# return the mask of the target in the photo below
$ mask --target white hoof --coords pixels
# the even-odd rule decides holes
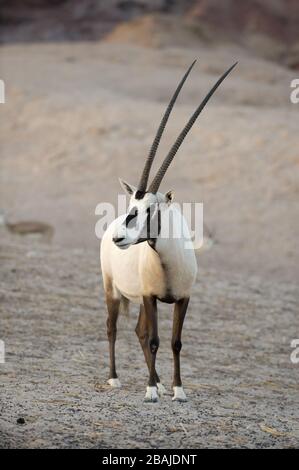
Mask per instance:
[[[121,383],[119,379],[117,378],[110,378],[107,382],[111,387],[115,388],[119,388],[121,387]]]
[[[157,382],[158,395],[161,397],[166,393],[166,388],[159,382]]]
[[[172,399],[173,401],[186,402],[187,400],[187,398],[184,391],[182,386],[175,386],[173,387],[174,393],[174,395]]]
[[[155,386],[147,386],[146,392],[144,400],[146,402],[158,402],[158,394],[157,387]]]

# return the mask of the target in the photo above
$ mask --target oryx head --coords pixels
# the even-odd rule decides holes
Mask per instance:
[[[189,68],[181,80],[170,101],[161,121],[147,158],[139,184],[137,188],[121,180],[121,185],[130,196],[130,202],[127,214],[122,217],[113,234],[113,241],[119,247],[124,249],[130,246],[147,240],[150,243],[158,237],[160,232],[161,215],[161,211],[169,206],[173,199],[173,194],[171,190],[165,194],[158,192],[162,180],[169,166],[185,138],[203,109],[211,97],[222,82],[237,64],[233,64],[218,80],[195,111],[179,135],[165,158],[156,175],[148,187],[148,181],[151,168],[154,159],[164,130],[170,114],[181,89],[196,61],[194,61]]]

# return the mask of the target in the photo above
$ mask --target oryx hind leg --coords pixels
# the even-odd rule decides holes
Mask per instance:
[[[114,387],[121,387],[121,384],[119,380],[116,372],[115,357],[115,346],[117,330],[117,321],[119,313],[120,303],[120,299],[114,297],[112,289],[108,289],[106,292],[106,301],[108,314],[107,323],[107,334],[109,343],[110,365],[108,384]]]
[[[146,318],[144,306],[140,304],[140,309],[138,321],[135,330],[144,354],[145,360],[149,371],[150,371],[151,357],[151,353],[149,343],[149,337]],[[162,396],[166,391],[165,387],[162,384],[155,368],[155,378],[159,395]]]
[[[181,337],[183,325],[189,301],[189,298],[185,298],[180,300],[175,303],[174,312],[173,324],[172,339],[172,347],[174,362],[174,368],[173,385],[174,395],[172,400],[177,401],[183,402],[187,400],[182,384],[180,370],[180,353],[182,345],[181,341]]]

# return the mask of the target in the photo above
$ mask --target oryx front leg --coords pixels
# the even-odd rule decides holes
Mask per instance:
[[[151,353],[149,343],[149,336],[147,326],[147,319],[145,313],[144,305],[140,305],[140,311],[138,321],[135,330],[142,348],[148,369],[150,372],[151,362]],[[160,379],[155,368],[155,375],[158,391],[158,396],[162,396],[166,391],[165,387],[161,384]]]
[[[158,328],[157,307],[157,302],[155,297],[143,297],[143,301],[146,321],[148,336],[148,342],[150,354],[149,361],[149,379],[145,397],[145,401],[150,402],[157,402],[158,400],[157,377],[155,367],[156,356],[159,346]]]
[[[115,346],[117,330],[117,322],[119,311],[120,303],[120,299],[114,299],[108,292],[106,295],[106,300],[108,313],[107,324],[107,334],[109,342],[110,364],[110,368],[108,384],[113,387],[118,388],[122,386],[119,380],[116,372],[115,359]]]
[[[185,298],[187,299],[182,299],[176,302],[174,310],[173,326],[172,337],[172,346],[174,362],[174,372],[173,383],[174,395],[172,399],[174,401],[187,401],[185,393],[183,389],[182,384],[180,372],[180,353],[182,345],[181,340],[181,335],[185,316],[189,302],[189,298]]]

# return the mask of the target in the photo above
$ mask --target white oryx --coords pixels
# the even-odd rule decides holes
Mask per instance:
[[[180,82],[164,114],[148,156],[139,184],[137,188],[121,180],[122,187],[130,194],[130,203],[127,213],[113,221],[104,234],[101,247],[101,265],[108,312],[107,329],[110,351],[110,373],[108,383],[113,387],[121,387],[116,371],[115,358],[116,325],[121,304],[127,305],[130,301],[141,305],[136,330],[149,371],[149,379],[144,401],[156,402],[165,389],[161,383],[155,367],[156,356],[159,346],[157,308],[157,301],[175,304],[172,335],[172,346],[174,361],[174,370],[173,385],[174,393],[173,400],[186,401],[180,374],[180,357],[182,328],[189,301],[192,286],[196,278],[197,266],[194,250],[190,246],[190,236],[184,216],[170,205],[174,196],[171,191],[165,194],[157,192],[167,169],[187,134],[195,122],[200,113],[220,84],[236,65],[231,66],[219,79],[194,113],[180,134],[166,157],[152,182],[147,189],[150,170],[163,132],[178,95],[195,62],[194,61]],[[170,210],[173,227],[180,227],[181,237],[161,236],[164,224],[169,224]]]

